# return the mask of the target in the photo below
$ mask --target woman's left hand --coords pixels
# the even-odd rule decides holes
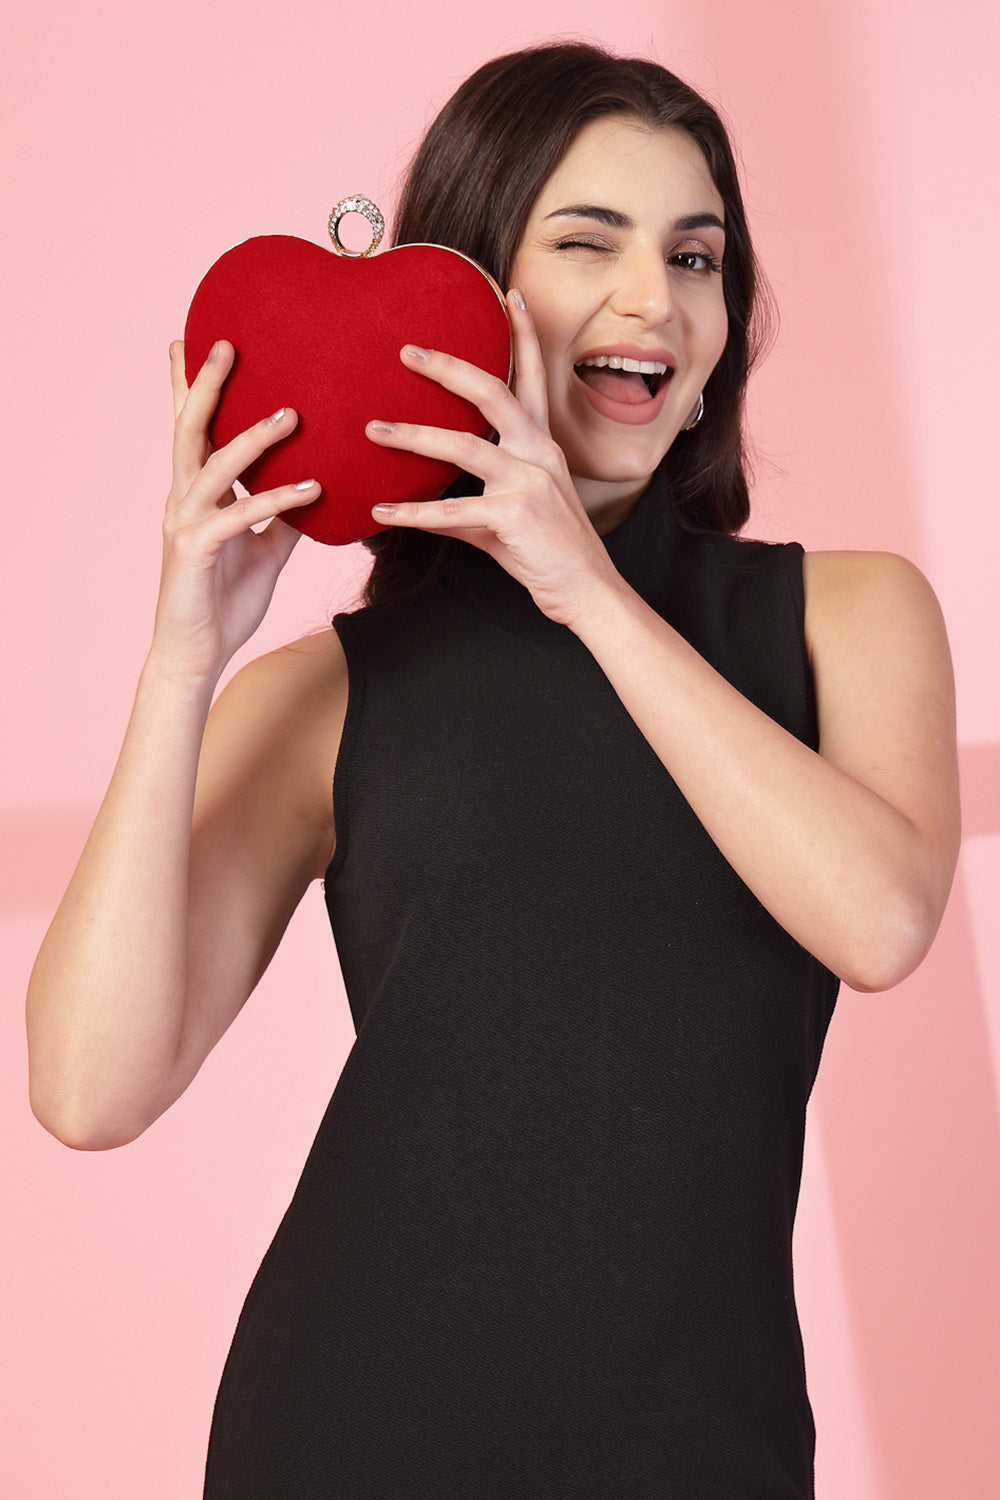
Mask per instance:
[[[732,685],[627,585],[614,568],[574,489],[562,452],[548,431],[544,371],[529,317],[510,295],[518,378],[517,396],[484,372],[442,354],[404,355],[404,361],[477,405],[499,434],[498,446],[465,434],[401,424],[387,433],[368,429],[375,441],[444,459],[484,478],[485,495],[373,510],[376,519],[464,538],[487,551],[531,591],[540,608],[575,631],[718,848],[765,908],[800,944],[857,990],[880,990],[898,983],[921,960],[941,918],[957,854],[959,831],[952,681],[944,628],[929,586],[908,563],[880,554],[811,554],[805,563],[806,637],[817,687],[819,753],[796,738]]]
[[[402,363],[476,405],[498,436],[496,443],[467,433],[413,424],[372,421],[367,436],[382,446],[403,449],[451,463],[485,481],[483,495],[375,506],[372,515],[380,524],[406,526],[462,539],[487,552],[530,591],[538,607],[553,620],[574,627],[595,584],[621,581],[578,496],[563,453],[549,432],[545,370],[531,318],[518,291],[509,293],[508,306],[514,338],[516,394],[506,384],[473,365],[448,354],[405,346],[401,352]]]

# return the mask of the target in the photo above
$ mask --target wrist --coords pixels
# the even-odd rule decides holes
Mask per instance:
[[[181,698],[196,708],[204,706],[206,714],[221,676],[221,669],[201,668],[179,659],[175,654],[159,647],[154,641],[141,670],[139,682],[139,693],[169,694]]]
[[[642,604],[631,587],[606,556],[607,566],[579,581],[572,593],[563,600],[558,611],[558,618],[591,649],[593,641],[601,636],[629,610],[631,601]]]

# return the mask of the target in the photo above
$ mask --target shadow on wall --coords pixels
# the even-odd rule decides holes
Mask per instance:
[[[961,767],[963,826],[963,837],[968,838],[1000,834],[1000,745],[974,745],[961,750]]]
[[[1000,1451],[995,1438],[996,1393],[1000,1386],[1000,1126],[983,981],[977,967],[969,898],[962,867],[936,945],[920,970],[892,993],[862,996],[844,992],[831,1031],[816,1094],[865,1409],[879,1476],[879,1500],[939,1500],[947,1494],[977,1500],[1000,1494]],[[968,746],[961,754],[965,837],[1000,834],[1000,745]]]

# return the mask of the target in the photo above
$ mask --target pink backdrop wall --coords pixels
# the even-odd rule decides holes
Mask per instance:
[[[4,989],[2,1028],[4,1358],[0,1364],[5,1492],[25,1500],[195,1496],[216,1381],[244,1292],[287,1199],[352,1033],[316,891],[305,903],[260,991],[184,1099],[138,1143],[110,1155],[74,1155],[47,1138],[27,1113],[21,1004],[27,970],[110,770],[148,637],[170,437],[166,351],[201,273],[224,247],[254,232],[289,232],[320,240],[330,204],[359,189],[386,205],[424,122],[468,71],[492,54],[570,30],[656,56],[723,103],[740,143],[758,239],[783,310],[781,341],[756,386],[753,420],[763,453],[754,530],[816,547],[891,547],[918,560],[942,595],[957,658],[967,837],[953,900],[935,951],[920,973],[886,997],[842,996],[814,1106],[796,1252],[818,1439],[820,1500],[985,1500],[1000,1493],[1000,1454],[991,1432],[998,1385],[1000,953],[995,915],[1000,879],[1000,710],[995,689],[998,516],[988,447],[995,433],[997,9],[983,0],[820,0],[702,1],[514,0],[493,18],[438,2],[435,19],[392,0],[356,5],[178,0],[155,11],[118,0],[39,0],[7,18],[1,107],[7,112],[3,396],[6,503],[1,600],[7,683],[0,807]],[[357,558],[304,543],[294,555],[255,651],[321,623],[357,587]]]

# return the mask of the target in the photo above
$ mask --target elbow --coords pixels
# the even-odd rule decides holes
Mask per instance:
[[[107,1151],[130,1143],[142,1133],[142,1129],[126,1130],[107,1122],[90,1121],[41,1109],[32,1104],[32,1111],[39,1122],[57,1141],[73,1150],[85,1152]]]
[[[80,1091],[67,1087],[57,1087],[50,1081],[41,1081],[33,1070],[29,1075],[29,1102],[34,1117],[45,1130],[63,1145],[78,1151],[105,1151],[127,1144],[137,1138],[152,1121],[128,1119],[108,1108],[103,1109],[81,1096]]]
[[[856,932],[842,963],[836,967],[840,979],[852,989],[864,993],[878,993],[894,988],[917,969],[929,950],[939,925],[941,913],[926,900],[914,895],[901,893],[895,903],[885,905],[873,918],[869,915]]]
[[[47,1132],[62,1144],[74,1150],[92,1152],[110,1150],[126,1144],[135,1139],[142,1131],[138,1130],[129,1131],[117,1128],[110,1122],[84,1119],[68,1111],[55,1109],[31,1099],[31,1106],[34,1116]]]

